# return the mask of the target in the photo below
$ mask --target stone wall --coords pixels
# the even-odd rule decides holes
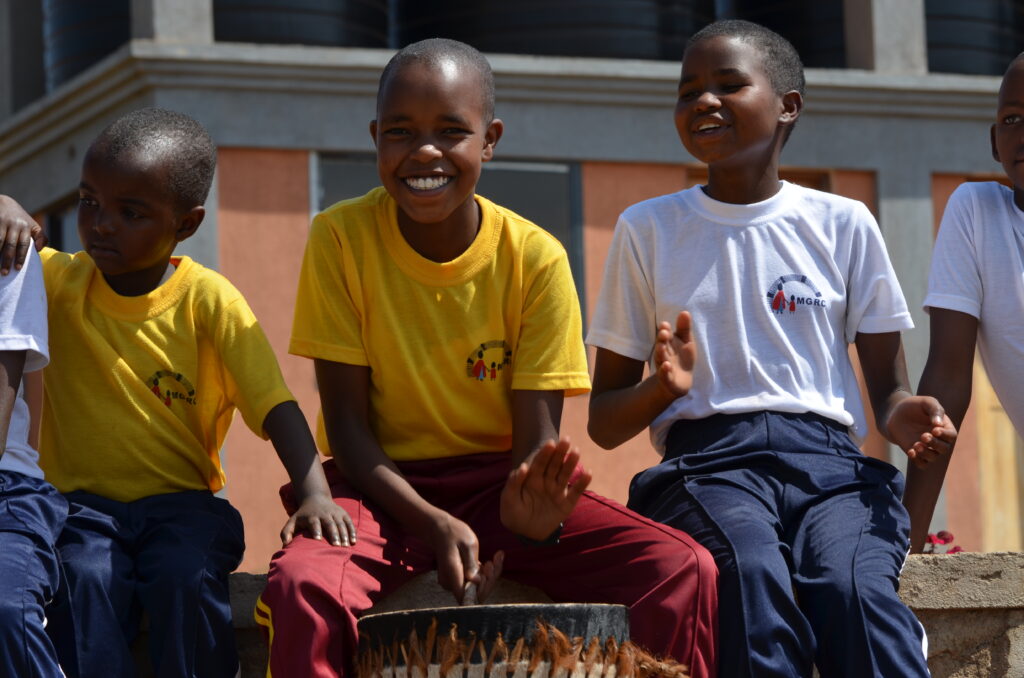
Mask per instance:
[[[925,626],[929,637],[929,664],[934,678],[1024,678],[1024,553],[959,554],[947,556],[911,556],[904,570],[900,594]],[[264,575],[237,573],[231,579],[232,604],[243,667],[242,678],[259,678],[265,675],[266,650],[252,614],[255,601],[265,582]],[[393,595],[386,608],[446,605],[449,598],[429,577]],[[537,603],[536,592],[505,583],[499,602],[509,602],[510,597]],[[415,599],[420,605],[403,605],[394,598]]]

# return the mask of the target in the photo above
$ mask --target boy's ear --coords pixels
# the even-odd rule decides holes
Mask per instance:
[[[195,206],[182,214],[179,220],[178,228],[175,234],[178,242],[183,241],[190,237],[197,231],[205,216],[205,208],[202,206]]]
[[[375,147],[376,147],[377,143],[377,120],[370,120],[369,127],[369,132],[372,139]]]
[[[491,121],[484,133],[485,144],[482,157],[483,161],[490,161],[493,157],[494,153],[494,149],[503,134],[503,123],[500,119],[496,118]]]
[[[1001,163],[996,142],[996,124],[993,123],[990,128],[990,138],[992,157],[997,163]]]
[[[795,123],[803,107],[803,101],[802,96],[798,91],[792,90],[782,95],[782,110],[779,117],[779,124],[791,125]]]

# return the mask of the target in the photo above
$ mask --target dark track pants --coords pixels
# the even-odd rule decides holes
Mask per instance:
[[[900,502],[903,477],[893,466],[863,455],[840,424],[817,415],[761,412],[676,422],[668,435],[666,460],[634,477],[628,505],[642,514],[686,531],[712,552],[719,567],[720,677],[810,677],[814,661],[823,676],[905,678],[928,675],[923,647],[925,631],[897,595],[899,574],[908,551],[909,517]]]
[[[57,678],[62,676],[53,647],[45,631],[46,621],[44,607],[56,594],[59,581],[59,567],[55,549],[56,541],[67,515],[67,503],[55,488],[43,480],[17,473],[0,471],[0,676],[32,678]]]
[[[556,601],[624,604],[630,607],[632,639],[657,654],[670,655],[690,666],[693,678],[715,675],[716,573],[709,553],[683,533],[644,518],[596,494],[586,492],[564,526],[559,545],[526,548],[500,523],[498,511],[500,494],[509,470],[508,453],[398,463],[406,478],[426,500],[471,525],[479,540],[481,561],[489,560],[499,548],[507,553],[502,577],[541,588]],[[301,535],[273,557],[266,589],[258,602],[256,620],[267,628],[271,642],[269,676],[315,678],[349,675],[356,648],[356,618],[411,577],[436,567],[432,550],[345,483],[332,461],[324,466],[336,502],[349,512],[359,535],[355,547],[336,547]],[[289,512],[296,508],[285,498]]]
[[[241,517],[229,503],[203,490],[152,496],[126,504],[83,492],[68,493],[70,508],[67,524],[58,544],[70,594],[50,612],[50,633],[69,678],[117,678],[135,676],[130,644],[139,632],[140,615],[144,610],[149,620],[149,651],[156,677],[232,678],[238,672],[238,661],[228,595],[228,576],[241,560],[244,547]]]

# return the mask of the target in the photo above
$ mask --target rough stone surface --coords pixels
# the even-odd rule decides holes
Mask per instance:
[[[905,567],[901,581],[901,595],[925,626],[929,637],[929,664],[933,678],[1024,678],[1024,553],[1000,553],[984,554],[962,553],[951,556],[912,556]],[[232,605],[242,665],[241,678],[260,678],[266,675],[266,648],[252,614],[256,599],[265,584],[265,575],[237,573],[231,577]],[[428,573],[411,581],[373,608],[372,612],[453,605],[452,596],[438,586],[435,573]],[[487,602],[495,604],[517,602],[551,602],[549,598],[537,589],[502,580]]]
[[[908,559],[901,580],[901,596],[908,605],[916,610],[926,610],[1004,608],[1024,608],[1024,553],[961,553],[950,556],[914,556]]]

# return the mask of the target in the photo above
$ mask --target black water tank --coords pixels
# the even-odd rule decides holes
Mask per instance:
[[[45,74],[47,91],[51,90],[114,51],[130,39],[131,26],[130,13],[131,0],[43,0],[43,37]]]
[[[935,72],[1002,75],[1009,63],[1024,47],[1024,9],[1021,2],[1012,0],[926,0],[926,27],[929,70]]]
[[[797,50],[805,66],[820,68],[844,68],[846,64],[843,12],[843,0],[734,0],[732,4],[735,18],[748,20],[762,25],[780,34],[792,43]]]
[[[686,38],[714,19],[714,0],[521,0],[440,0],[433,2],[418,0],[396,0],[394,22],[399,47],[429,37],[446,37],[466,42],[485,52],[525,54],[680,60]]]
[[[340,46],[388,47],[388,23],[387,0],[214,0],[214,34],[217,41]]]

